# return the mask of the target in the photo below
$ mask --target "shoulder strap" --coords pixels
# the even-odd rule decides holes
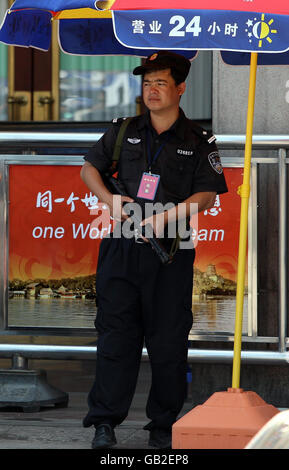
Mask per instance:
[[[118,161],[122,145],[123,139],[126,129],[128,125],[132,119],[132,117],[127,117],[129,118],[124,119],[120,127],[116,141],[113,154],[112,160],[114,161]]]
[[[212,133],[212,132],[203,128],[197,124],[192,120],[190,120],[190,123],[192,128],[197,135],[203,140],[210,144],[214,142],[215,142],[216,138]]]

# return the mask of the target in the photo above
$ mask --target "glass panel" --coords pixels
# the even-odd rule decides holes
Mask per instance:
[[[192,62],[190,72],[186,82],[186,90],[181,100],[181,106],[188,118],[196,120],[211,120],[212,116],[212,51],[199,51],[197,57]]]
[[[7,103],[8,93],[8,46],[0,42],[0,121],[8,120],[8,107]],[[8,1],[1,1],[0,6],[0,25],[4,17],[5,13],[8,8]]]
[[[141,59],[133,57],[102,56],[98,57],[74,56],[60,52],[60,119],[63,121],[110,121],[114,118],[118,117],[136,115],[136,97],[140,95],[141,91],[141,85],[140,78],[133,76],[132,69],[140,64]]]

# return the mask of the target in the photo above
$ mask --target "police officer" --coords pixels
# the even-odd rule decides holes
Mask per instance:
[[[164,266],[144,236],[126,237],[123,232],[117,239],[111,235],[103,240],[100,248],[97,272],[97,284],[98,309],[95,324],[98,335],[96,370],[96,377],[88,398],[89,410],[83,422],[84,427],[94,425],[95,431],[92,448],[106,448],[116,444],[114,428],[126,418],[135,390],[143,346],[147,348],[151,366],[152,378],[146,409],[150,421],[145,427],[149,432],[149,446],[168,449],[171,445],[171,428],[183,406],[186,390],[186,382],[188,335],[192,325],[192,296],[194,249],[180,244],[170,264]],[[175,240],[175,234],[168,230],[179,218],[188,219],[192,214],[197,203],[198,212],[213,207],[216,194],[225,193],[227,189],[220,160],[213,136],[187,119],[179,105],[180,98],[186,89],[185,81],[190,69],[190,61],[181,55],[167,51],[159,51],[148,57],[143,65],[135,68],[133,74],[142,76],[143,99],[148,111],[144,114],[131,119],[123,137],[118,169],[118,177],[125,186],[128,196],[119,196],[118,202],[105,184],[102,175],[111,167],[113,151],[123,118],[118,119],[97,143],[89,150],[81,171],[81,177],[91,191],[113,211],[115,219],[128,222],[123,202],[135,202],[140,205],[143,215],[143,226],[150,224],[168,251]],[[159,202],[165,206],[165,210],[147,214],[144,209]]]

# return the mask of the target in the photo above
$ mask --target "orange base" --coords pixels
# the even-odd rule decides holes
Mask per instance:
[[[185,415],[174,424],[172,430],[172,449],[243,449],[251,439],[279,410],[273,406],[268,404],[254,392],[250,391],[245,391],[239,388],[229,388],[224,392],[216,392],[202,405],[197,406]]]

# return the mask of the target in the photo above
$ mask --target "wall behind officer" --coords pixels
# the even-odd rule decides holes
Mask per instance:
[[[164,266],[147,243],[139,244],[133,239],[109,237],[102,241],[99,256],[97,280],[98,311],[95,323],[98,335],[96,378],[88,398],[89,411],[83,422],[84,426],[94,425],[96,433],[91,446],[96,449],[110,447],[116,443],[114,428],[126,418],[135,390],[144,338],[149,355],[152,371],[152,382],[145,412],[151,421],[144,428],[150,431],[149,445],[159,448],[168,448],[171,444],[171,428],[183,406],[186,390],[186,369],[188,336],[192,323],[192,292],[194,249],[179,249],[170,265]],[[165,51],[161,51],[150,56],[143,65],[134,69],[134,74],[143,76],[142,88],[144,103],[148,109],[147,113],[133,118],[127,128],[120,157],[119,176],[126,182],[129,196],[114,197],[104,184],[101,173],[109,168],[116,139],[122,120],[118,121],[89,152],[81,172],[81,177],[88,187],[99,199],[107,204],[116,219],[124,221],[127,217],[119,202],[134,202],[144,172],[148,171],[152,157],[157,155],[151,173],[157,172],[159,182],[154,200],[162,203],[173,202],[174,207],[164,212],[150,216],[141,223],[151,223],[157,236],[162,236],[165,226],[172,223],[181,216],[185,219],[190,216],[197,203],[198,211],[202,211],[213,206],[216,194],[225,193],[227,189],[221,166],[213,139],[208,142],[209,135],[186,118],[178,103],[186,88],[185,80],[189,72],[190,62],[181,55]],[[130,159],[137,152],[137,158],[133,165]],[[187,165],[187,171],[183,174],[182,165]],[[180,195],[186,186],[186,197]]]

